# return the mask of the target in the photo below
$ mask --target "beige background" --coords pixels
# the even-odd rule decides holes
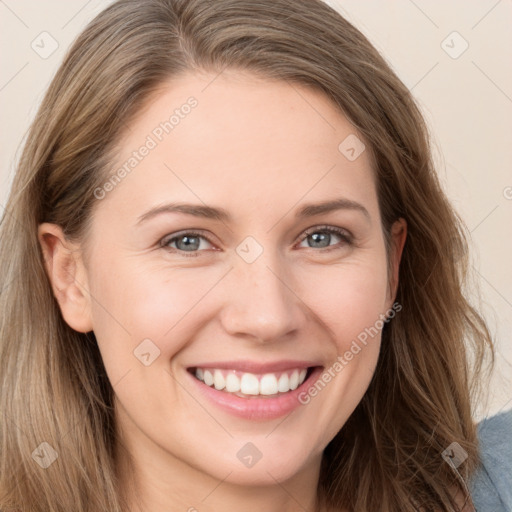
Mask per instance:
[[[433,134],[434,150],[439,172],[448,194],[471,230],[474,248],[474,267],[482,292],[482,309],[496,338],[498,349],[497,367],[490,390],[490,405],[481,409],[479,417],[512,408],[512,267],[511,263],[512,241],[512,0],[435,1],[415,0],[327,0],[330,4],[363,32],[383,55],[418,100]],[[1,139],[0,170],[0,209],[3,213],[19,146],[44,92],[71,42],[88,21],[111,2],[100,0],[47,0],[43,2],[23,0],[0,0],[0,30],[2,61],[0,76]]]

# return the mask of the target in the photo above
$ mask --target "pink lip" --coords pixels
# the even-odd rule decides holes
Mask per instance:
[[[319,362],[299,360],[286,360],[264,363],[259,363],[247,360],[242,360],[238,361],[223,361],[219,362],[199,363],[192,368],[219,369],[231,369],[243,372],[247,372],[256,374],[271,373],[296,369],[308,368],[321,365]]]
[[[315,366],[306,380],[296,389],[272,398],[261,398],[254,396],[243,398],[228,392],[216,390],[198,379],[189,371],[185,372],[188,377],[203,395],[219,408],[233,415],[245,419],[254,420],[268,420],[275,419],[288,414],[302,405],[299,399],[299,394],[309,388],[318,378],[323,370],[323,366]],[[268,367],[277,368],[272,371],[281,371],[286,369],[303,367],[296,361],[291,363],[287,361],[286,366],[254,365],[259,371],[254,373],[272,372]],[[223,364],[216,363],[203,366],[197,365],[202,368],[224,368]],[[229,368],[247,368],[247,366],[238,366],[231,362]]]

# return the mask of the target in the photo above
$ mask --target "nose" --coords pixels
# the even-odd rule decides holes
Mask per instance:
[[[307,307],[294,289],[294,282],[291,272],[276,258],[267,256],[269,251],[265,251],[255,262],[247,263],[241,259],[235,261],[234,268],[229,277],[230,281],[227,291],[227,296],[220,316],[222,324],[226,332],[235,337],[243,337],[265,343],[279,340],[297,333],[306,322],[306,311]]]

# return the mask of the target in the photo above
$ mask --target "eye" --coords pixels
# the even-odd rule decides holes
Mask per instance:
[[[188,231],[176,234],[171,237],[164,238],[160,243],[160,246],[165,249],[169,249],[183,253],[183,256],[189,257],[190,256],[197,256],[200,249],[205,249],[204,244],[200,243],[205,240],[206,243],[211,245],[211,243],[205,236],[198,232]]]
[[[353,245],[353,239],[352,235],[343,229],[331,226],[318,226],[308,229],[305,234],[304,242],[311,242],[310,248],[317,248],[321,249],[328,248],[335,248],[335,245],[330,245],[333,235],[341,240],[341,246],[346,245]]]
[[[193,231],[184,231],[162,239],[158,244],[164,249],[173,252],[177,252],[186,257],[192,257],[199,256],[201,251],[208,249],[203,242],[207,245],[214,245],[201,232]],[[353,238],[351,234],[343,229],[331,226],[319,226],[309,229],[304,233],[303,242],[311,241],[310,249],[333,249],[337,246],[331,244],[333,235],[341,240],[337,245],[344,246],[349,245],[353,245]]]

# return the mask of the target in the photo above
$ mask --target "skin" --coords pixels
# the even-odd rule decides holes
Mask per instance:
[[[283,419],[252,421],[232,416],[205,399],[189,381],[185,369],[200,362],[240,359],[268,362],[284,359],[312,359],[327,368],[350,348],[351,342],[391,308],[397,291],[399,262],[406,236],[406,222],[401,218],[392,227],[391,275],[387,276],[387,262],[373,171],[368,150],[351,162],[337,148],[346,137],[358,132],[323,94],[304,87],[260,79],[246,73],[225,71],[221,76],[189,73],[168,83],[131,124],[120,142],[116,165],[121,166],[168,114],[194,96],[199,104],[156,146],[119,185],[96,204],[90,230],[85,240],[73,243],[64,237],[59,226],[46,223],[39,226],[39,237],[55,294],[66,322],[78,332],[94,331],[110,381],[114,387],[117,427],[135,467],[130,472],[128,458],[121,452],[119,460],[123,488],[132,510],[171,511],[275,511],[318,510],[315,498],[322,452],[360,402],[374,373],[380,345],[379,332],[318,395]],[[137,218],[154,206],[176,201],[224,207],[233,218],[228,222],[169,212],[137,225]],[[369,215],[347,208],[299,220],[293,214],[303,205],[343,197],[362,204]],[[180,253],[175,240],[170,249],[158,245],[165,236],[193,229],[205,234],[195,258]],[[344,228],[355,237],[352,244],[331,233],[328,249],[319,247],[305,231],[324,233],[322,225]],[[247,263],[235,250],[248,235],[254,238],[264,251],[253,263]],[[147,337],[160,349],[160,355],[147,367],[132,352]],[[249,441],[263,454],[251,469],[242,465],[236,454]]]

